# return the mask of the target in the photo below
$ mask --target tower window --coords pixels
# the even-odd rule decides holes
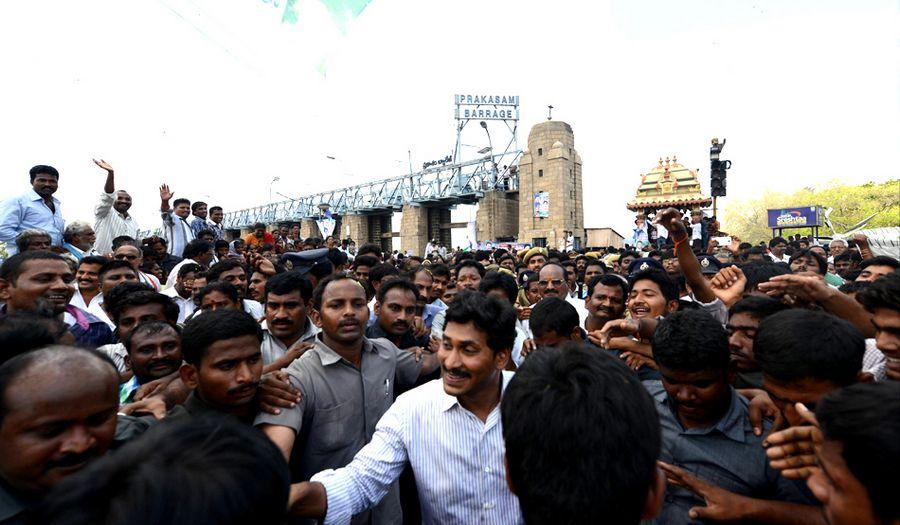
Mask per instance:
[[[542,148],[538,148],[538,155],[541,156],[542,156],[542,152],[543,152]]]
[[[543,170],[541,169],[539,169],[539,174],[538,172],[539,177],[543,177]]]

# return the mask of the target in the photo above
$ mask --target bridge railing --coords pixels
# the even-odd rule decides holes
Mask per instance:
[[[487,191],[518,191],[518,180],[515,167],[522,151],[511,151],[502,154],[490,155],[458,163],[434,166],[416,173],[319,193],[226,213],[222,224],[229,229],[247,227],[257,222],[267,223],[293,221],[305,218],[317,218],[320,213],[319,204],[328,204],[332,214],[340,215],[399,210],[406,204],[437,202],[460,203],[475,200]]]

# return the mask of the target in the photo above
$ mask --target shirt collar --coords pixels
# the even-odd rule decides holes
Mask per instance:
[[[328,366],[340,362],[344,358],[325,344],[321,332],[316,337],[315,342],[315,346],[310,350],[318,353],[323,366]],[[377,350],[368,338],[363,338],[363,344],[362,353],[371,352],[377,352]]]
[[[36,192],[33,189],[29,191],[28,195],[31,201],[43,201],[43,197],[42,197]],[[60,202],[55,197],[51,196],[51,199],[54,204],[58,204]]]
[[[729,386],[730,398],[730,402],[729,407],[724,416],[714,425],[704,428],[699,428],[683,429],[680,434],[691,435],[707,435],[715,431],[734,441],[742,443],[746,442],[745,426],[746,414],[740,396],[734,388]],[[669,410],[676,422],[681,425],[673,405],[669,401],[668,394],[663,390],[662,395],[657,397],[657,401],[666,405],[666,409]]]
[[[457,397],[447,394],[443,387],[442,379],[440,382],[441,396],[440,407],[442,412],[446,412],[455,406],[462,408]],[[509,382],[514,376],[514,372],[501,371],[501,399],[502,401],[502,396]]]
[[[26,509],[25,505],[8,489],[5,483],[0,482],[0,521],[5,521],[23,513]]]

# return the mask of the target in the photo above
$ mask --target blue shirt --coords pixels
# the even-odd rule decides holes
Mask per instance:
[[[45,231],[50,235],[53,245],[61,246],[65,222],[61,214],[60,200],[52,198],[55,211],[51,210],[43,200],[33,189],[20,196],[8,199],[0,205],[0,240],[6,244],[8,254],[12,256],[18,252],[15,242],[16,237],[25,230],[34,229]]]
[[[802,484],[782,477],[778,471],[771,468],[762,445],[763,436],[755,436],[748,418],[748,401],[729,386],[731,401],[726,414],[715,424],[706,428],[683,428],[663,386],[660,381],[644,381],[644,385],[653,397],[660,419],[662,438],[661,460],[681,468],[702,479],[733,493],[759,499],[775,500],[809,504],[815,502]],[[703,499],[687,489],[668,484],[662,510],[656,521],[658,525],[699,523],[688,516],[689,509],[696,506],[705,506]],[[763,435],[770,431],[771,425],[766,422]]]

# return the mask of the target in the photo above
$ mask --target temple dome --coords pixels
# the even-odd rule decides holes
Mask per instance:
[[[641,176],[641,181],[635,198],[626,205],[627,209],[635,211],[651,211],[669,207],[696,209],[709,206],[713,200],[701,193],[700,182],[696,172],[685,167],[677,162],[677,157],[667,158],[663,161],[660,157],[657,166]]]

